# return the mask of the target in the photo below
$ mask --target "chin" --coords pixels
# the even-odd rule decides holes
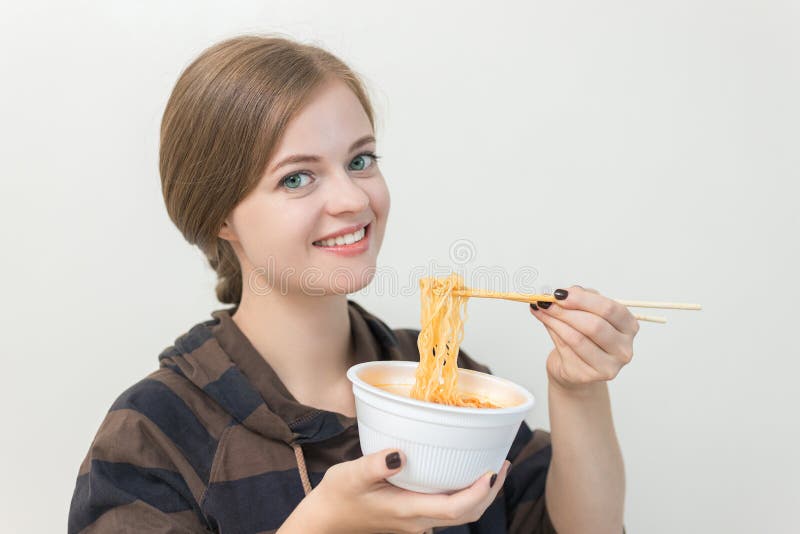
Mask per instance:
[[[340,267],[330,272],[328,279],[328,285],[331,293],[340,294],[348,294],[357,292],[370,285],[375,277],[376,271],[376,267],[375,262],[370,262],[359,268],[353,267]]]
[[[363,262],[359,262],[355,265],[344,265],[340,264],[331,266],[314,265],[307,270],[303,270],[296,282],[296,290],[306,294],[320,296],[338,294],[348,294],[357,292],[371,284],[376,274],[376,262],[374,258],[369,259],[365,257]]]

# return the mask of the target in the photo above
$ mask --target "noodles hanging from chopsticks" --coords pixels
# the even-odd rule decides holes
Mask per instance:
[[[411,397],[419,400],[463,407],[494,408],[500,407],[475,396],[457,392],[457,357],[464,333],[464,323],[468,317],[466,309],[468,297],[452,294],[454,289],[464,287],[463,276],[454,273],[444,278],[428,277],[420,280],[421,300],[421,328],[417,343],[420,355],[420,362],[416,372],[415,383],[410,393]]]

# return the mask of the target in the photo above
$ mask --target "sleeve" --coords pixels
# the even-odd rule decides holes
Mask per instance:
[[[105,417],[80,468],[70,506],[68,524],[68,533],[159,533],[168,534],[210,532],[210,527],[205,521],[197,503],[204,487],[191,468],[178,447],[147,416],[133,409],[116,409],[112,408]]]

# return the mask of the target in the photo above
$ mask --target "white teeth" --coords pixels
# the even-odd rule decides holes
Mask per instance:
[[[349,245],[358,242],[364,238],[366,232],[365,227],[353,233],[347,234],[333,238],[314,242],[313,244],[319,246]]]

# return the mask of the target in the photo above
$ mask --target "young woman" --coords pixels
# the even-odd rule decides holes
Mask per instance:
[[[159,355],[160,368],[121,394],[107,414],[80,468],[69,516],[69,532],[131,532],[318,533],[429,532],[468,533],[622,533],[624,475],[606,385],[632,357],[632,343],[639,325],[626,308],[592,290],[574,286],[554,292],[558,303],[531,307],[531,313],[544,324],[555,345],[547,360],[551,434],[522,424],[501,472],[485,474],[470,487],[451,495],[425,495],[396,488],[384,480],[404,468],[404,451],[388,449],[365,457],[360,451],[353,395],[345,370],[356,363],[381,359],[418,361],[415,329],[393,329],[346,296],[370,284],[387,224],[391,196],[378,166],[373,111],[359,77],[328,51],[277,36],[243,36],[224,41],[204,51],[181,75],[166,106],[161,129],[160,170],[167,212],[187,240],[201,248],[218,275],[217,298],[232,307],[211,312],[212,318],[194,325]],[[458,366],[490,372],[462,350]]]

